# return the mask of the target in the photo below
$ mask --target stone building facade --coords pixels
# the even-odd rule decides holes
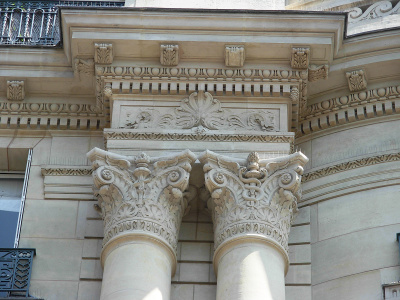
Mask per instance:
[[[399,245],[395,235],[400,231],[399,201],[400,167],[400,2],[396,1],[185,1],[97,1],[103,5],[76,6],[66,3],[47,15],[47,35],[33,43],[28,29],[33,28],[38,14],[13,9],[26,23],[11,23],[12,12],[1,10],[2,26],[13,24],[26,32],[13,37],[3,31],[0,52],[0,185],[24,172],[27,159],[29,164],[22,222],[17,243],[20,248],[35,248],[29,294],[34,297],[49,300],[141,299],[202,300],[258,299],[291,300],[354,300],[400,299]],[[0,209],[6,194],[1,188]]]

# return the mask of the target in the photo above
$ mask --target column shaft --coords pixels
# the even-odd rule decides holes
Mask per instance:
[[[135,239],[116,248],[112,249],[105,260],[103,276],[103,282],[108,284],[102,284],[101,300],[168,300],[170,296],[171,268],[171,254],[167,252],[166,248],[161,246],[157,242],[149,240],[148,241]]]
[[[281,252],[271,244],[263,243],[246,242],[235,245],[224,251],[225,252],[218,260],[217,293],[217,300],[285,300],[285,295],[284,273],[286,261]]]

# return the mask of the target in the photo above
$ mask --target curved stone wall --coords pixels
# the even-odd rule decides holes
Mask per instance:
[[[303,197],[300,207],[310,207],[311,217],[311,251],[312,291],[313,299],[380,299],[382,295],[382,285],[399,281],[399,252],[395,234],[400,231],[398,212],[400,205],[398,200],[400,176],[399,120],[383,120],[381,122],[364,124],[334,132],[319,133],[320,135],[300,144],[301,149],[311,159],[303,180]]]

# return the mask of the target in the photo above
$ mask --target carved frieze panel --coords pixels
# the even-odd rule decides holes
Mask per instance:
[[[240,45],[231,45],[225,47],[225,65],[228,67],[243,67],[245,59],[245,50],[244,46]]]
[[[287,127],[281,123],[281,119],[286,112],[284,105],[255,105],[250,109],[243,108],[232,104],[227,104],[223,105],[220,101],[207,92],[199,91],[191,94],[178,102],[163,103],[165,104],[158,107],[147,105],[142,100],[133,105],[133,101],[115,101],[114,107],[112,127],[117,128],[171,130],[172,129],[180,130],[185,129],[197,132],[207,132],[221,130],[270,132],[285,131]]]
[[[164,66],[174,66],[178,65],[179,61],[179,46],[177,45],[161,45],[160,63]]]
[[[7,81],[7,99],[11,101],[20,101],[24,99],[25,97],[25,86],[24,81]]]
[[[178,130],[209,131],[214,132],[218,130],[271,132],[276,131],[282,132],[296,130],[299,114],[305,98],[308,74],[307,70],[240,69],[222,68],[191,68],[127,66],[106,66],[96,65],[96,86],[98,105],[107,115],[111,110],[111,128],[150,129],[165,130],[167,125],[169,129]],[[222,112],[219,113],[223,124],[209,126],[200,123],[208,122],[208,119],[199,119],[199,124],[191,126],[185,125],[177,120],[179,113],[176,109],[181,106],[180,101],[187,98],[190,105],[193,93],[209,93],[212,97],[214,102],[213,109],[220,102]],[[235,104],[238,100],[248,102],[246,106]],[[150,101],[158,101],[156,105]],[[211,116],[216,116],[214,111]]]
[[[113,46],[112,44],[102,43],[95,43],[95,52],[94,59],[96,63],[101,64],[111,64],[113,61]]]
[[[214,237],[215,249],[228,240],[251,234],[261,235],[275,242],[287,251],[290,227],[297,209],[297,204],[301,196],[300,184],[304,166],[308,160],[303,154],[298,153],[278,158],[266,160],[261,160],[256,152],[250,153],[246,161],[225,157],[206,150],[199,158],[204,165],[205,179],[205,184],[211,195],[208,201],[208,207],[211,211],[214,227]]]
[[[309,65],[310,57],[310,48],[306,47],[302,48],[298,47],[293,47],[292,50],[291,63],[291,67],[295,69],[307,69]]]
[[[354,92],[363,90],[367,88],[367,82],[365,76],[365,72],[362,70],[355,70],[357,71],[346,72],[346,76],[348,81],[349,88],[351,92]]]
[[[188,150],[169,157],[151,158],[144,153],[134,157],[121,156],[95,148],[87,154],[92,163],[93,168],[94,192],[98,200],[98,208],[104,221],[104,245],[113,238],[128,233],[148,234],[159,239],[176,251],[178,237],[181,219],[188,208],[188,200],[191,194],[187,189],[191,164],[197,158]]]

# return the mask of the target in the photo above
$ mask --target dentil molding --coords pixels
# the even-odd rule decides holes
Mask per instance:
[[[386,86],[353,93],[329,99],[307,106],[306,111],[306,117],[300,122],[298,136],[306,135],[312,132],[316,132],[339,125],[385,116],[399,114],[400,112],[400,86]]]

